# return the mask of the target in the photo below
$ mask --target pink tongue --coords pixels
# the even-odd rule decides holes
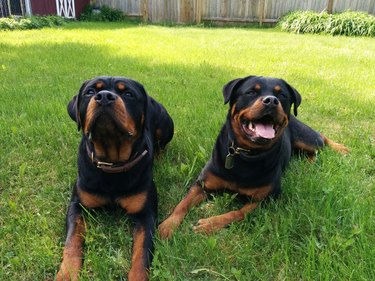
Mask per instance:
[[[253,123],[254,127],[255,125],[255,130],[257,134],[261,137],[268,139],[271,139],[275,137],[275,132],[273,128],[273,125],[269,124]]]

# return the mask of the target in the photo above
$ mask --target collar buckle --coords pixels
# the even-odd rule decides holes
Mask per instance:
[[[92,162],[96,164],[97,168],[102,168],[103,166],[106,167],[111,167],[115,164],[113,163],[112,163],[101,161],[96,160],[94,156],[94,152],[91,152],[90,157]]]
[[[228,147],[228,155],[232,156],[237,155],[238,155],[242,152],[249,153],[252,151],[250,149],[246,149],[238,146],[236,147],[234,143],[234,141],[232,141],[230,145]]]
[[[228,155],[233,156],[237,154],[239,154],[238,147],[237,148],[234,146],[234,142],[232,142],[230,146],[228,148]]]
[[[97,161],[96,166],[97,164],[97,168],[102,168],[103,166],[106,167],[111,167],[115,164],[107,162]]]

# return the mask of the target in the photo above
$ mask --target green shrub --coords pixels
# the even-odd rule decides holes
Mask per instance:
[[[125,15],[124,14],[121,10],[108,7],[108,6],[104,5],[99,8],[96,8],[95,5],[87,5],[84,10],[81,14],[79,19],[82,21],[96,21],[111,22],[122,21],[126,19]]]
[[[31,17],[18,17],[0,18],[0,30],[11,30],[20,29],[24,30],[29,29],[37,29],[45,27],[52,27],[64,25],[65,21],[62,17],[54,16],[33,16]]]
[[[0,30],[11,30],[16,29],[16,21],[14,19],[10,18],[0,18]]]
[[[281,19],[278,25],[284,30],[296,33],[324,33],[334,35],[359,36],[368,36],[375,37],[375,17],[363,12],[358,12],[348,11],[341,13],[333,14],[329,14],[325,12],[319,13],[308,11],[297,11],[288,14]]]

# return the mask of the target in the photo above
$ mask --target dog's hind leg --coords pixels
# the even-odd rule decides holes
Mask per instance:
[[[345,145],[338,143],[335,142],[325,136],[321,134],[322,137],[324,141],[324,144],[327,145],[333,149],[333,150],[342,154],[348,154],[349,152],[349,150]]]
[[[292,147],[294,150],[301,151],[307,154],[308,158],[312,161],[315,160],[316,153],[326,145],[330,147],[335,151],[343,154],[347,154],[350,150],[343,145],[335,142],[320,133],[316,131],[297,119],[293,116],[290,116],[289,126],[288,127],[290,131],[290,135]]]

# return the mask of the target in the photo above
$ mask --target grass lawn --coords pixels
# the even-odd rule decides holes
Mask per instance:
[[[209,157],[217,134],[225,119],[227,107],[223,105],[222,86],[231,79],[252,74],[283,78],[300,91],[304,98],[297,117],[331,138],[348,146],[352,152],[347,156],[338,155],[328,149],[322,151],[314,165],[303,159],[294,159],[283,179],[283,194],[278,200],[263,205],[243,221],[210,236],[194,234],[192,227],[199,218],[210,216],[240,206],[233,195],[219,196],[191,212],[170,241],[162,241],[157,238],[151,280],[375,280],[375,146],[375,39],[290,34],[272,29],[170,27],[117,24],[71,23],[62,28],[27,31],[0,32],[0,280],[53,280],[60,264],[65,233],[65,214],[69,200],[71,187],[77,174],[76,155],[80,134],[66,112],[66,105],[84,80],[99,75],[117,75],[130,77],[142,83],[150,95],[165,105],[175,122],[175,136],[165,153],[155,161],[154,173],[159,195],[159,221],[165,218],[183,196]],[[86,238],[84,267],[81,274],[82,280],[124,280],[130,265],[131,245],[131,223],[121,211],[110,212],[98,210],[84,214],[89,227]]]

